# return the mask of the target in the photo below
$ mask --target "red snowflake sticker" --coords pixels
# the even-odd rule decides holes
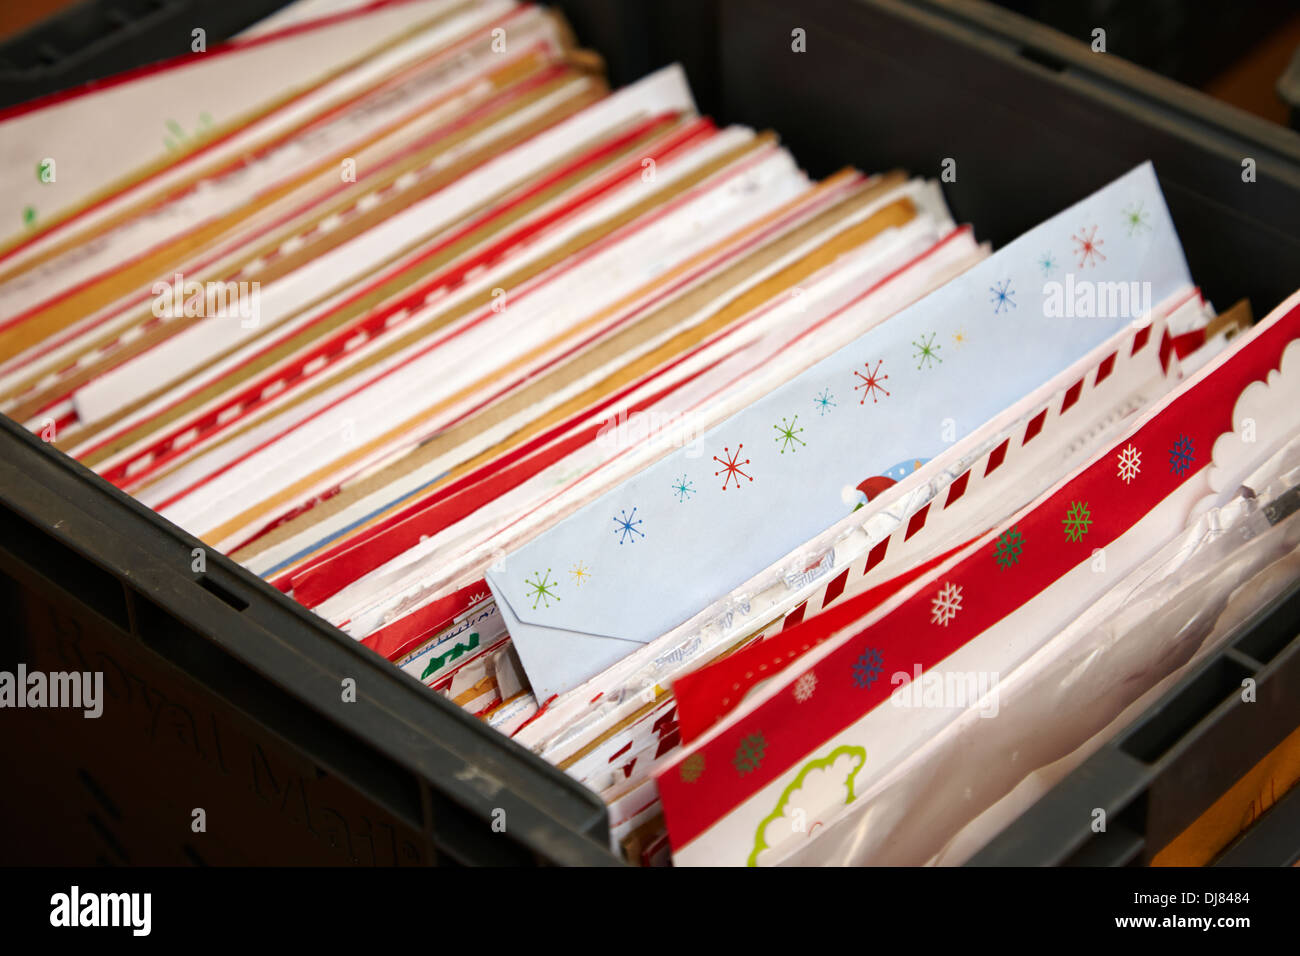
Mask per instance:
[[[754,478],[741,470],[740,466],[750,464],[750,459],[739,460],[739,456],[743,447],[743,443],[738,446],[736,453],[731,453],[728,447],[724,447],[724,458],[713,456],[714,460],[723,465],[722,469],[716,472],[714,476],[721,476],[725,474],[722,490],[726,490],[730,481],[734,478],[736,486],[740,486],[740,477],[744,477],[752,482]]]
[[[1074,253],[1079,256],[1078,268],[1084,268],[1090,265],[1095,266],[1106,258],[1100,251],[1100,246],[1104,244],[1104,240],[1097,238],[1098,226],[1094,225],[1089,228],[1080,230],[1078,234],[1070,236],[1077,245]]]
[[[868,371],[865,375],[860,371],[853,372],[862,382],[854,386],[855,390],[864,389],[861,399],[860,404],[865,404],[865,400],[869,395],[873,400],[873,404],[878,403],[878,393],[889,398],[890,392],[883,387],[883,381],[887,380],[889,376],[880,374],[880,369],[884,360],[878,360],[873,370],[870,362],[864,362],[864,368]]]

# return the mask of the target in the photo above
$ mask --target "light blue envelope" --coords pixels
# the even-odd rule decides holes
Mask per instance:
[[[682,447],[616,487],[507,557],[486,578],[539,701],[575,687],[702,610],[845,516],[861,499],[855,489],[906,475],[906,462],[928,460],[1054,376],[1119,329],[1192,282],[1152,166],[1147,163],[1038,227],[700,436],[693,452]]]

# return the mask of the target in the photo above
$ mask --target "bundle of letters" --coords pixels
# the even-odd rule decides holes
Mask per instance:
[[[683,71],[673,65],[611,92],[599,56],[579,49],[556,12],[511,0],[408,0],[265,29],[223,46],[4,115],[5,208],[13,233],[0,254],[0,409],[108,481],[605,798],[613,851],[638,864],[960,863],[1222,639],[1234,621],[1295,575],[1294,488],[1300,471],[1300,294],[1253,319],[1246,301],[1218,312],[1199,294],[1151,164],[1137,167],[996,251],[951,216],[938,180],[846,169],[814,182],[774,134],[699,116]]]

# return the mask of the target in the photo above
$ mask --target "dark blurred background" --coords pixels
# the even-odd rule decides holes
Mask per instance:
[[[1107,31],[1107,51],[1271,121],[1300,127],[1300,4],[1293,0],[1071,0],[999,0],[998,5],[1033,19],[1087,44],[1098,25]],[[158,61],[189,52],[190,26],[202,22],[211,45],[231,36],[287,4],[282,0],[0,0],[0,108],[111,74],[136,63]],[[574,20],[600,20],[603,16],[634,17],[639,6],[673,4],[676,0],[608,0],[608,15],[593,3],[580,4]],[[684,8],[681,21],[696,33],[701,52],[712,48],[706,18]],[[645,59],[654,60],[654,26],[677,18],[647,18]],[[580,35],[600,34],[599,23],[576,23]],[[638,63],[633,74],[639,76],[656,62]],[[961,6],[961,0],[941,0],[940,6]],[[707,108],[709,90],[701,90],[700,103]]]
[[[1293,0],[1088,0],[1061,3],[1057,0],[999,0],[998,4],[1088,43],[1094,26],[1107,29],[1107,51],[1277,123],[1288,124],[1290,105],[1283,100],[1276,86],[1300,52],[1300,4]],[[1299,82],[1293,75],[1291,96],[1300,95],[1293,85]]]

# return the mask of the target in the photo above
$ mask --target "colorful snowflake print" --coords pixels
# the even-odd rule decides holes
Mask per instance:
[[[833,396],[829,389],[825,389],[814,399],[814,403],[819,413],[823,415],[837,405],[833,400]]]
[[[703,753],[697,752],[685,758],[680,768],[680,775],[682,780],[687,783],[693,783],[703,774],[705,767],[705,759]]]
[[[590,567],[579,561],[572,566],[569,573],[571,574],[575,586],[580,587],[591,577]]]
[[[964,330],[959,330],[953,333],[953,342],[955,347],[959,347],[965,343],[966,337]]]
[[[997,564],[1000,568],[1005,569],[1018,564],[1023,551],[1024,538],[1015,525],[1012,528],[1000,535],[994,549],[994,557]]]
[[[1014,299],[1015,291],[1011,287],[1011,280],[1007,279],[1003,281],[990,286],[990,290],[993,294],[990,300],[994,307],[994,315],[1016,307]]]
[[[867,397],[872,397],[873,404],[878,403],[880,393],[889,398],[891,393],[883,387],[883,382],[889,378],[888,374],[879,374],[884,360],[877,360],[875,367],[873,369],[870,362],[864,362],[865,373],[855,370],[854,374],[861,380],[860,384],[854,386],[854,390],[864,389],[860,404],[864,404]]]
[[[527,597],[533,597],[533,609],[537,608],[539,602],[548,608],[552,600],[557,602],[561,600],[554,590],[558,582],[549,580],[551,569],[547,568],[545,574],[534,572],[533,578],[525,579],[528,586]]]
[[[1118,477],[1127,484],[1140,473],[1140,451],[1130,443],[1118,453]]]
[[[913,340],[912,345],[916,349],[913,358],[918,360],[917,370],[933,367],[934,363],[942,363],[942,359],[937,354],[942,347],[933,343],[937,333],[931,333],[927,338],[923,336],[919,341]]]
[[[1098,226],[1094,225],[1088,229],[1081,229],[1079,233],[1071,236],[1072,240],[1077,244],[1075,254],[1079,256],[1079,269],[1090,265],[1095,267],[1099,260],[1103,261],[1107,258],[1100,252],[1100,247],[1105,241],[1097,238]]]
[[[614,533],[620,535],[620,545],[629,540],[635,541],[637,537],[644,537],[645,533],[636,526],[643,524],[643,519],[634,519],[638,508],[634,507],[630,515],[625,510],[621,509],[620,516],[612,518],[616,525]]]
[[[931,619],[932,623],[945,627],[954,619],[962,607],[962,588],[950,582],[945,582],[941,589],[932,600],[932,608]]]
[[[794,686],[793,690],[793,694],[797,702],[802,703],[807,702],[814,694],[817,684],[817,677],[811,670],[799,677]]]
[[[1173,474],[1180,475],[1187,471],[1195,461],[1194,446],[1192,440],[1183,433],[1169,450],[1170,464],[1170,469]]]
[[[865,689],[871,686],[878,678],[883,667],[883,656],[879,649],[867,647],[854,664],[852,678],[856,688]]]
[[[761,764],[766,747],[766,741],[761,733],[755,733],[742,738],[732,762],[741,776],[758,768]]]
[[[738,446],[736,453],[732,454],[728,446],[724,447],[725,460],[715,455],[713,459],[723,465],[723,469],[715,472],[715,477],[725,475],[722,490],[727,490],[728,482],[734,478],[736,487],[740,487],[740,477],[744,477],[752,482],[753,478],[742,470],[740,466],[750,464],[750,459],[739,460],[739,456],[743,447],[743,443]]]
[[[673,492],[680,502],[688,501],[696,492],[693,483],[687,479],[687,475],[683,475],[674,482],[672,488]]]
[[[1143,209],[1143,201],[1137,201],[1136,203],[1124,208],[1122,212],[1124,223],[1128,230],[1129,237],[1131,238],[1144,232],[1148,232],[1152,229],[1149,220],[1149,212]]]
[[[780,424],[773,426],[779,434],[774,438],[781,447],[780,450],[783,455],[788,448],[797,451],[798,446],[806,446],[806,442],[796,436],[805,429],[797,427],[797,415],[788,423],[783,416]]]
[[[1071,505],[1066,517],[1062,519],[1065,536],[1071,541],[1077,543],[1088,533],[1092,520],[1086,502],[1074,501]]]
[[[1047,251],[1039,258],[1038,263],[1043,272],[1044,277],[1048,276],[1058,267],[1059,263],[1050,250]]]

